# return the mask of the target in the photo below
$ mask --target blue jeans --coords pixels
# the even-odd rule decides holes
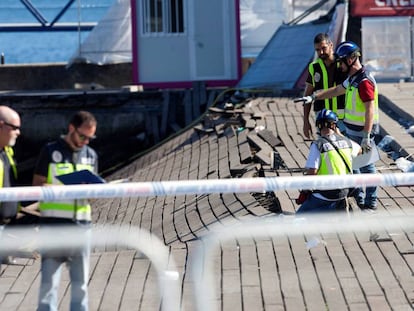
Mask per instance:
[[[358,205],[361,206],[363,205],[367,207],[377,207],[377,187],[375,186],[373,187],[366,187],[366,192],[364,196],[364,190],[360,187],[354,189],[353,195]],[[375,174],[376,172],[375,162],[368,165],[357,170],[353,170],[354,174],[366,173],[370,173]],[[346,136],[360,145],[363,137],[356,136],[347,134]]]
[[[306,200],[299,208],[296,212],[296,214],[311,213],[317,213],[336,212],[341,211],[337,209],[337,207],[338,201],[329,201],[323,200],[314,196],[315,195],[310,195]]]
[[[90,259],[90,249],[89,244],[87,241],[83,248],[73,251],[73,254],[60,256],[55,254],[42,254],[41,265],[41,282],[39,294],[39,298],[38,311],[58,311],[58,289],[60,281],[63,264],[66,263],[69,269],[71,284],[71,296],[70,311],[88,311],[88,287]],[[89,232],[86,232],[86,238],[89,242]]]

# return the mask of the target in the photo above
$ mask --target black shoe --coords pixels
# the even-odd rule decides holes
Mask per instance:
[[[376,206],[368,205],[363,204],[359,203],[358,206],[361,210],[370,210],[374,211],[378,209],[377,208]]]

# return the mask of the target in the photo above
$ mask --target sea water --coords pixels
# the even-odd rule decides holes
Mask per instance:
[[[0,32],[0,53],[4,54],[5,64],[44,63],[67,62],[72,57],[89,33],[89,31],[69,31],[65,32],[57,31],[37,31],[33,32]],[[115,0],[76,0],[66,12],[58,21],[63,23],[98,22],[106,13]],[[19,23],[29,23],[40,24],[37,20],[23,4],[20,0],[0,0],[0,24]],[[48,23],[52,22],[70,0],[30,0],[31,4],[41,13]]]

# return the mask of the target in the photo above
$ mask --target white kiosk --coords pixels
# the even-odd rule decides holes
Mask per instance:
[[[230,86],[235,84],[241,76],[241,52],[240,41],[239,0],[210,0],[206,1],[180,0],[131,0],[132,29],[132,43],[134,83],[149,87],[163,88],[170,87],[186,87],[197,81],[203,81],[209,86]]]

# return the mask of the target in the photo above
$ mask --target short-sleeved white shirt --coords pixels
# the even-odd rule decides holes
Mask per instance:
[[[316,143],[315,142],[311,144],[309,154],[306,162],[305,167],[309,169],[319,169],[321,157],[320,156],[320,152],[318,148]],[[352,146],[352,158],[356,157],[359,153],[360,147],[357,143],[351,140],[350,139]],[[329,138],[330,140],[334,141],[336,140],[336,136],[334,135],[330,135]]]

